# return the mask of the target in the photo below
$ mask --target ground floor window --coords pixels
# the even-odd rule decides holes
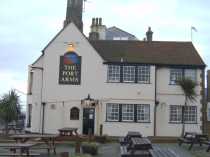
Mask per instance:
[[[119,121],[119,104],[107,104],[107,120],[110,121]]]
[[[79,109],[77,107],[73,107],[70,111],[70,120],[79,120]]]
[[[184,108],[184,122],[187,123],[197,123],[197,107],[195,106],[188,106]]]
[[[134,105],[132,104],[122,104],[122,121],[134,121]]]
[[[171,105],[170,108],[170,114],[169,121],[172,123],[183,123],[181,122],[188,123],[197,123],[197,106],[187,106],[175,105]],[[182,116],[182,113],[184,113],[184,116]],[[183,118],[185,119],[182,119]]]
[[[150,106],[146,104],[141,104],[137,105],[137,121],[140,122],[149,122],[150,120]]]
[[[106,107],[107,107],[107,111],[106,116],[107,114],[107,121],[111,121],[126,122],[150,122],[150,105],[148,104],[126,104],[108,103]]]

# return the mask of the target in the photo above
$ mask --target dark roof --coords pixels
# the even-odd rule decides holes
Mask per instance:
[[[194,66],[198,66],[205,67],[205,64],[191,42],[178,42],[158,41],[154,41],[150,42],[144,41],[129,41],[119,40],[121,41],[112,40],[106,41],[108,40],[100,40],[96,41],[90,41],[91,44],[105,61],[106,62],[120,62],[122,57],[124,62],[131,63],[153,64],[168,65],[179,65]]]

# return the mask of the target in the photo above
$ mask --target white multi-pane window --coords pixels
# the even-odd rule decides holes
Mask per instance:
[[[175,85],[173,84],[177,84],[177,81],[181,79],[182,79],[183,75],[183,70],[181,69],[170,69],[170,84]]]
[[[197,107],[195,106],[188,106],[184,107],[184,122],[187,123],[196,123],[197,121]]]
[[[173,123],[181,123],[182,121],[182,106],[175,105],[171,105],[170,108],[170,122]]]
[[[107,104],[107,120],[110,121],[119,121],[119,104]]]
[[[120,66],[114,65],[108,65],[108,82],[120,82]]]
[[[138,104],[137,107],[137,121],[140,122],[149,122],[150,120],[150,105],[148,104]]]
[[[185,77],[186,78],[190,79],[195,82],[196,82],[196,70],[194,69],[185,69],[184,73]]]
[[[137,75],[138,73],[137,79],[138,83],[150,83],[150,66],[138,66],[138,71]]]
[[[123,66],[123,82],[134,82],[135,80],[135,66]]]
[[[132,104],[122,104],[122,121],[134,121],[134,105]]]

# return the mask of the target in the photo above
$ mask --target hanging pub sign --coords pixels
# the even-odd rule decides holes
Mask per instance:
[[[59,84],[61,84],[80,85],[81,81],[81,56],[79,56],[75,53],[75,49],[73,44],[69,44],[69,46],[67,52],[63,55],[65,56],[60,56],[60,63],[59,80]]]

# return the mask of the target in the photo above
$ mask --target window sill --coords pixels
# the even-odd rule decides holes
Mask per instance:
[[[169,122],[169,124],[183,124],[182,122]],[[189,123],[185,122],[184,124],[199,124],[197,122],[191,123]]]
[[[148,85],[153,83],[144,83],[136,82],[138,83],[134,82],[111,82],[108,81],[104,83],[112,83],[121,84],[119,83],[124,84],[141,84],[144,85],[142,84]]]
[[[121,123],[133,123],[137,124],[142,123],[143,124],[147,124],[151,123],[151,121],[147,122],[141,122],[127,121],[110,121],[106,120],[105,122],[107,122],[114,123],[112,122]]]

